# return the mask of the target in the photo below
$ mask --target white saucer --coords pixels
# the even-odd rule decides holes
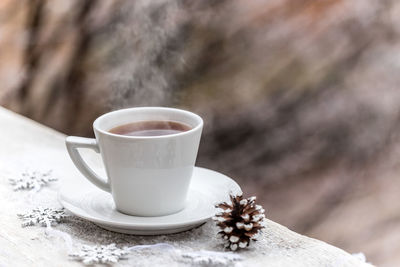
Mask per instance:
[[[131,216],[118,212],[116,209],[111,195],[99,189],[90,183],[83,177],[74,177],[64,182],[58,195],[59,202],[69,211],[77,216],[95,223],[101,227],[111,231],[130,234],[141,235],[147,235],[168,234],[186,231],[202,224],[215,214],[214,204],[229,200],[229,192],[236,193],[241,192],[239,185],[230,178],[220,173],[204,168],[195,167],[188,195],[186,206],[183,210],[177,213],[170,215],[155,217],[145,217]]]

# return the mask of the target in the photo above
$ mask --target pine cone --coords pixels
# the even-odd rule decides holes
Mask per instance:
[[[256,197],[254,196],[246,199],[241,195],[234,196],[230,194],[231,204],[224,202],[217,205],[215,207],[223,211],[217,213],[213,219],[222,230],[218,233],[227,243],[226,247],[231,249],[232,251],[249,246],[251,240],[256,241],[256,237],[260,230],[264,228],[265,210],[259,205],[255,204]]]

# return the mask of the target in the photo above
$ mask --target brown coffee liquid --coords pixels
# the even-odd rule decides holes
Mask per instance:
[[[171,121],[138,121],[140,122],[135,122],[118,126],[113,128],[109,130],[110,133],[129,136],[159,136],[166,135],[175,134],[187,131],[191,129],[191,127],[183,123]]]

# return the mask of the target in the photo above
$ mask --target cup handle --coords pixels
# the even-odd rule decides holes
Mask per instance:
[[[72,136],[68,136],[66,139],[66,146],[70,156],[72,160],[75,165],[84,176],[92,183],[101,189],[107,192],[111,192],[111,188],[109,182],[99,177],[86,163],[82,158],[77,148],[89,148],[94,150],[95,152],[100,153],[98,145],[96,139],[91,138],[87,138]]]

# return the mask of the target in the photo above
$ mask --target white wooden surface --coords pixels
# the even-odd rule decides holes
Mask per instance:
[[[56,182],[49,187],[43,189],[39,192],[13,191],[7,179],[20,175],[24,170],[39,171],[53,170],[53,175],[66,182],[70,176],[80,175],[71,162],[67,154],[64,143],[64,135],[0,107],[0,266],[81,266],[79,262],[71,261],[68,256],[68,248],[62,239],[44,234],[46,229],[38,226],[22,228],[16,214],[30,209],[37,206],[54,207],[61,207],[57,200],[57,192],[60,182]],[[239,253],[245,259],[237,264],[243,266],[371,266],[342,250],[327,244],[321,241],[297,234],[278,224],[268,220],[266,229],[260,241],[255,244],[249,249]],[[91,223],[72,216],[65,222],[54,228],[68,234],[73,238],[73,249],[78,248],[82,244],[108,244],[113,242],[121,246],[131,246],[141,244],[151,244],[159,242],[166,242],[185,252],[193,252],[201,250],[222,251],[220,240],[214,237],[218,230],[211,221],[199,228],[183,233],[165,236],[147,237],[133,236],[115,233],[104,230]],[[188,266],[193,264],[167,252],[148,250],[131,253],[127,260],[121,261],[115,265],[122,266]],[[99,160],[97,155],[87,154],[92,165],[99,166]]]

